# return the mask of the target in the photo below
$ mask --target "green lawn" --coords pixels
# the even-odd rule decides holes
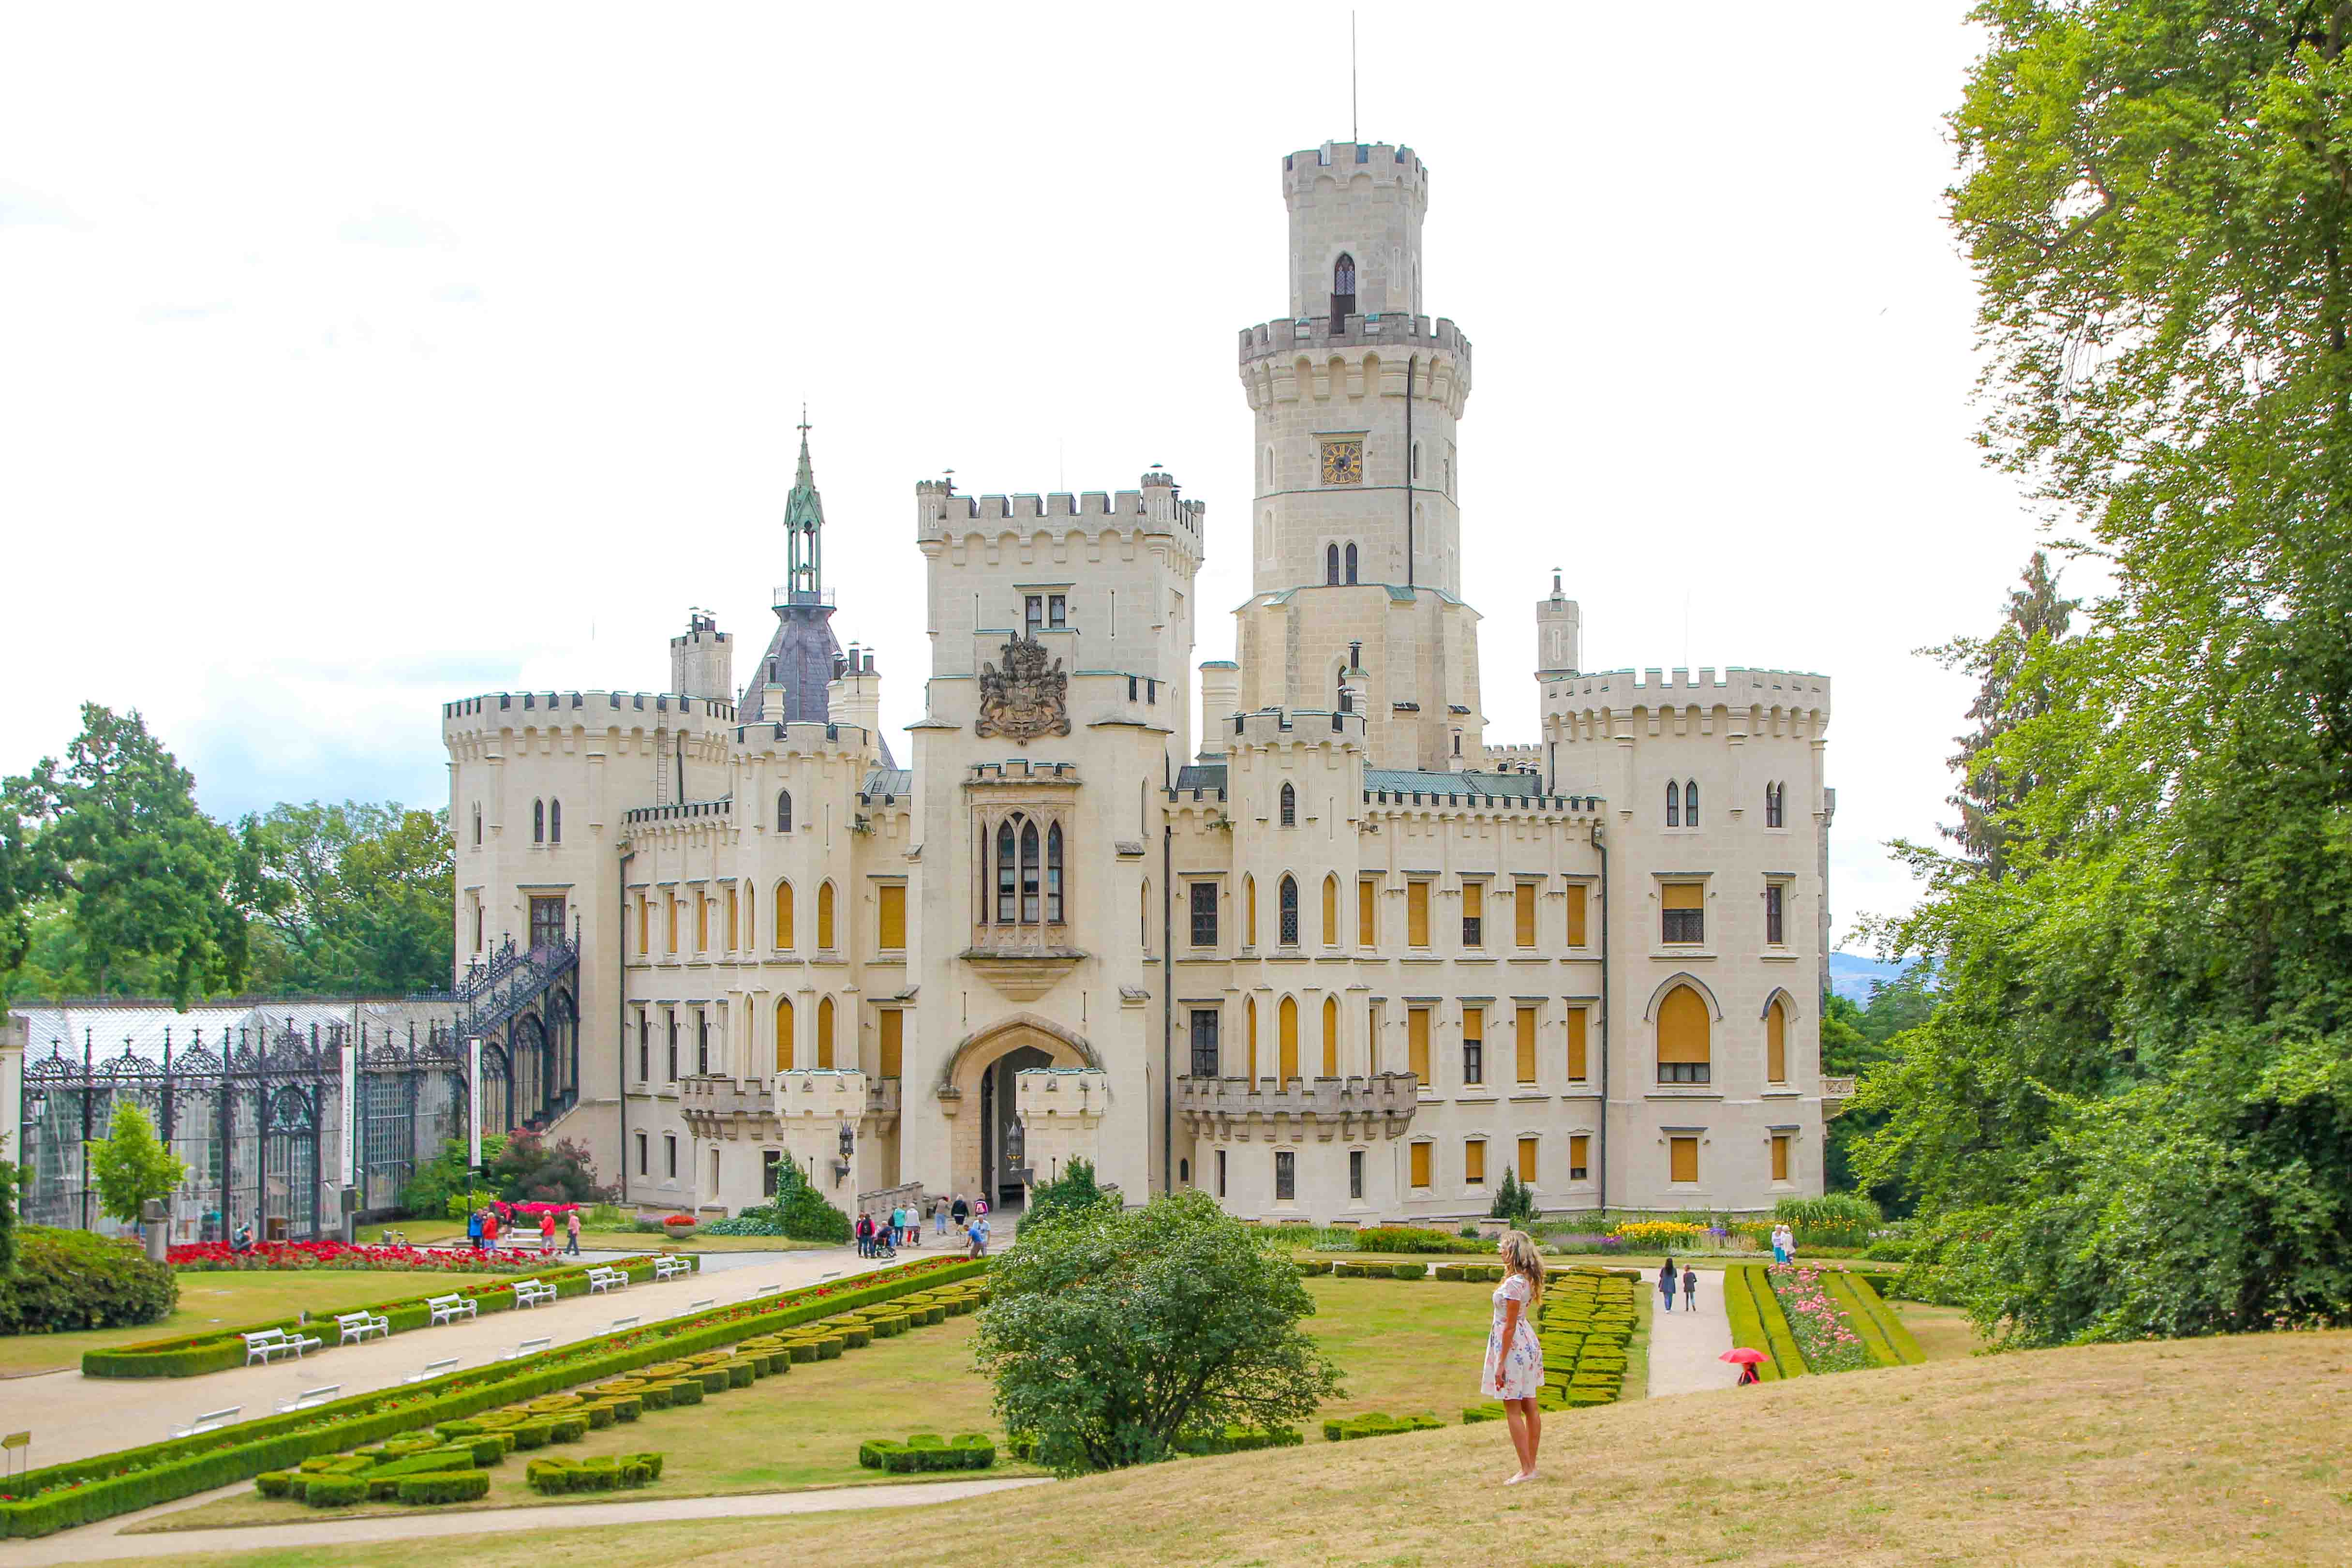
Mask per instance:
[[[350,1310],[377,1302],[406,1299],[441,1288],[448,1277],[436,1271],[378,1270],[181,1271],[179,1308],[161,1322],[136,1327],[55,1333],[0,1336],[0,1373],[12,1374],[79,1366],[83,1352],[173,1337],[289,1315],[305,1309],[315,1316]]]
[[[1979,1334],[1966,1313],[1961,1309],[1904,1301],[1891,1301],[1886,1303],[1912,1332],[1929,1362],[1969,1355],[1990,1342]]]
[[[857,1444],[869,1436],[902,1438],[914,1432],[997,1434],[987,1384],[971,1368],[977,1316],[966,1314],[848,1352],[836,1361],[798,1364],[787,1374],[707,1398],[700,1405],[646,1414],[558,1450],[567,1458],[655,1449],[667,1455],[663,1479],[628,1500],[773,1491],[877,1482],[882,1479],[855,1462]],[[1318,1308],[1307,1325],[1345,1373],[1345,1397],[1324,1407],[1328,1415],[1435,1413],[1451,1424],[1475,1399],[1492,1288],[1471,1284],[1312,1279],[1304,1281]],[[146,1530],[185,1530],[403,1512],[397,1503],[322,1511],[248,1493],[164,1516]],[[551,1503],[526,1487],[524,1457],[516,1454],[493,1469],[488,1497],[468,1508]],[[991,1476],[1042,1474],[1002,1456]],[[590,1493],[562,1500],[613,1501],[617,1494]]]

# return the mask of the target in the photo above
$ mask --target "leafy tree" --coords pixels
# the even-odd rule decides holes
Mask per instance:
[[[569,1139],[551,1142],[538,1132],[518,1130],[509,1134],[495,1158],[485,1142],[486,1179],[498,1196],[509,1202],[586,1203],[607,1201],[616,1194],[616,1189],[598,1186],[589,1150]]]
[[[2045,694],[1965,763],[1997,858],[1902,847],[1927,890],[1890,942],[1936,960],[1938,988],[1927,1020],[1895,1037],[1901,1059],[1866,1078],[1859,1102],[1886,1118],[1857,1154],[1865,1180],[1899,1179],[1918,1201],[1926,1236],[1915,1271],[2015,1343],[2258,1329],[2277,1321],[2352,1321],[2352,5],[2341,0],[1988,0],[1976,13],[1990,43],[1951,121],[1962,163],[1950,210],[1981,280],[1991,458],[2025,479],[2114,578],[2079,635],[2020,642],[2012,687]]]
[[[177,1189],[186,1175],[186,1165],[157,1138],[153,1126],[142,1110],[131,1100],[118,1100],[114,1106],[110,1138],[91,1141],[87,1152],[103,1212],[120,1222],[131,1225],[141,1221],[142,1206],[147,1200],[167,1198]]]
[[[1525,1229],[1535,1224],[1537,1208],[1532,1194],[1517,1181],[1514,1168],[1506,1165],[1502,1180],[1496,1189],[1488,1217],[1511,1222],[1516,1228]]]
[[[1094,1166],[1083,1158],[1073,1158],[1056,1180],[1034,1190],[1023,1217],[1023,1226],[1034,1226],[1042,1220],[1108,1204],[1116,1207],[1117,1200],[1102,1192],[1097,1183]]]
[[[273,896],[259,963],[275,990],[329,994],[394,995],[447,984],[454,963],[454,844],[443,812],[407,809],[395,803],[313,804],[276,805],[256,822],[263,877]]]
[[[0,1279],[5,1279],[14,1268],[18,1251],[18,1201],[26,1173],[26,1168],[0,1158]],[[4,1149],[14,1134],[0,1132],[0,1149]]]
[[[1298,1323],[1315,1309],[1286,1248],[1253,1235],[1198,1191],[1160,1196],[1137,1211],[1093,1205],[1043,1226],[1026,1226],[992,1269],[992,1300],[979,1329],[978,1363],[995,1380],[995,1408],[1008,1431],[1034,1435],[1039,1462],[1064,1475],[1160,1460],[1181,1439],[1219,1435],[1227,1426],[1270,1427],[1305,1417],[1340,1392],[1338,1374]]]
[[[794,1163],[784,1159],[776,1165],[777,1192],[767,1204],[751,1206],[703,1227],[709,1235],[779,1236],[800,1240],[833,1244],[849,1242],[854,1232],[849,1217],[812,1187]]]
[[[468,1188],[467,1163],[468,1145],[461,1140],[445,1140],[440,1154],[417,1167],[400,1191],[400,1205],[409,1217],[440,1217],[450,1213],[453,1195],[461,1205]],[[481,1150],[486,1166],[499,1161],[506,1145],[505,1134],[484,1132]],[[494,1195],[485,1183],[475,1184],[478,1195]]]
[[[2057,695],[2049,680],[2036,678],[2044,666],[2034,655],[2066,636],[2079,601],[2059,598],[2045,552],[2037,549],[2021,578],[2024,587],[2011,591],[2004,622],[1990,638],[1959,638],[1929,652],[1949,667],[1978,675],[1980,690],[1966,715],[1976,727],[1956,740],[1961,750],[1950,759],[1962,782],[1948,801],[1960,812],[1960,823],[1944,830],[1972,861],[1997,878],[2004,866],[2005,816],[2033,786],[2034,777],[2006,775],[1997,742],[2021,723],[2050,712]]]
[[[191,776],[147,730],[136,710],[122,717],[98,704],[84,704],[81,728],[62,766],[53,758],[0,787],[0,968],[13,972],[24,963],[31,942],[33,911],[46,899],[66,902],[88,972],[102,994],[118,965],[153,960],[160,988],[183,1006],[194,995],[240,984],[247,964],[247,913],[263,900],[255,834],[234,835],[196,808]]]

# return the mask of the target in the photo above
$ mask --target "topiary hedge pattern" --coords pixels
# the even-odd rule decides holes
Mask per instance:
[[[665,1456],[657,1451],[615,1455],[577,1461],[555,1457],[534,1458],[526,1468],[526,1482],[533,1490],[551,1495],[576,1492],[635,1489],[660,1479]]]
[[[1381,1413],[1370,1413],[1354,1417],[1328,1419],[1323,1422],[1323,1436],[1328,1441],[1342,1441],[1444,1428],[1444,1423],[1434,1415],[1425,1414],[1397,1417]]]
[[[16,1500],[0,1502],[0,1536],[37,1536],[294,1468],[311,1457],[336,1454],[572,1386],[625,1376],[650,1363],[768,1335],[784,1335],[842,1312],[971,1279],[984,1299],[986,1261],[943,1258],[907,1264],[869,1285],[821,1286],[604,1336],[523,1360],[464,1370],[425,1384],[358,1395],[308,1411],[257,1418],[218,1431],[36,1469],[17,1479]],[[680,1401],[700,1399],[703,1386],[697,1382],[677,1384]],[[656,1409],[649,1382],[640,1402]]]
[[[949,1440],[933,1434],[914,1434],[904,1443],[887,1439],[869,1439],[860,1444],[856,1457],[861,1467],[896,1473],[987,1468],[993,1466],[997,1455],[994,1443],[983,1434],[966,1434]]]

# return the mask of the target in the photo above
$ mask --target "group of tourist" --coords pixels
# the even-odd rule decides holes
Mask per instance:
[[[467,1237],[470,1246],[477,1251],[497,1252],[503,1222],[496,1206],[486,1205],[470,1212],[467,1221]],[[556,1248],[556,1216],[553,1208],[542,1208],[538,1219],[541,1250],[552,1253]],[[563,1250],[567,1256],[580,1256],[581,1222],[577,1208],[568,1210],[565,1216],[566,1243]]]
[[[1776,1225],[1771,1234],[1771,1242],[1775,1262],[1782,1264],[1791,1263],[1796,1260],[1797,1251],[1792,1227],[1785,1222]]]
[[[1672,1312],[1675,1309],[1675,1299],[1678,1278],[1684,1295],[1685,1311],[1696,1311],[1697,1280],[1695,1268],[1685,1266],[1678,1274],[1673,1259],[1669,1257],[1665,1260],[1658,1277],[1658,1288],[1664,1300],[1664,1311]]]
[[[921,1246],[923,1212],[920,1205],[895,1206],[882,1217],[861,1212],[853,1228],[861,1258],[892,1257],[899,1246]],[[983,1198],[970,1200],[959,1192],[952,1198],[934,1197],[930,1202],[935,1235],[945,1237],[951,1221],[965,1241],[972,1258],[985,1257],[990,1235],[987,1201]]]

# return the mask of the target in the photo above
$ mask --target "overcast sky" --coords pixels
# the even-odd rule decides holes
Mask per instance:
[[[1129,489],[1157,461],[1210,509],[1204,612],[1246,595],[1250,420],[1235,372],[1236,330],[1285,312],[1283,153],[1350,137],[1345,6],[991,7],[16,6],[0,11],[0,511],[10,559],[0,771],[63,749],[84,700],[143,710],[220,816],[321,796],[446,804],[437,704],[485,690],[666,687],[667,637],[701,605],[740,637],[740,678],[768,634],[802,400],[808,404],[841,636],[877,647],[890,727],[919,718],[925,661],[911,486],[949,468],[968,493]],[[1536,738],[1532,605],[1556,563],[1584,608],[1588,668],[1750,665],[1832,675],[1833,901],[1841,927],[1912,899],[1884,842],[1935,832],[1968,687],[1913,650],[1989,625],[2037,532],[2032,508],[1973,448],[1972,283],[1940,215],[1953,161],[1941,127],[1975,47],[1958,0],[1868,4],[1361,7],[1361,136],[1412,144],[1432,167],[1424,300],[1475,342],[1477,378],[1461,433],[1465,594],[1479,610],[1490,742]],[[1198,659],[1230,656],[1231,620],[1206,612]]]

